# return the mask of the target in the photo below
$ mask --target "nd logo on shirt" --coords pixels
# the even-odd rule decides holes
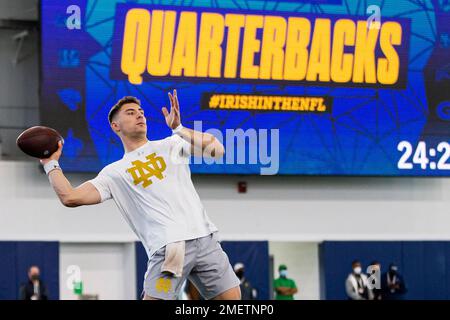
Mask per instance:
[[[134,181],[133,181],[135,185],[142,183],[142,186],[145,188],[154,182],[150,179],[154,176],[160,180],[161,180],[165,177],[162,174],[166,168],[166,164],[163,157],[159,156],[156,156],[156,152],[146,156],[147,162],[143,162],[139,160],[132,161],[132,167],[126,170],[129,174],[130,173]]]

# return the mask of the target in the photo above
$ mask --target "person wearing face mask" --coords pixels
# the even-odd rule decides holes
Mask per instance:
[[[294,280],[288,278],[287,266],[283,264],[279,266],[279,271],[280,277],[274,280],[274,284],[273,286],[276,293],[275,300],[294,300],[294,296],[298,291],[296,284]]]
[[[406,289],[405,284],[403,278],[398,271],[398,267],[393,263],[391,263],[388,271],[382,277],[382,281],[383,299],[388,300],[398,300],[402,299],[404,294],[406,293]]]
[[[352,262],[352,272],[348,276],[346,280],[345,285],[347,295],[350,300],[373,300],[373,295],[372,291],[368,287],[368,280],[366,275],[362,271],[362,267],[360,261],[356,260]]]
[[[235,264],[233,268],[237,277],[238,277],[240,281],[241,297],[242,300],[256,300],[257,298],[257,291],[252,285],[249,280],[245,277],[245,267],[243,263],[239,262]]]
[[[48,300],[48,293],[47,288],[43,281],[40,278],[40,269],[36,266],[31,266],[28,271],[28,281],[20,287],[20,300]]]
[[[382,296],[381,277],[381,266],[379,262],[377,261],[373,261],[369,266],[367,272],[368,284],[372,286],[368,289],[372,291],[373,300],[382,300]]]

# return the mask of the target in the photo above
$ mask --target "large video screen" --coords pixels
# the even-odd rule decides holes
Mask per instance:
[[[160,108],[169,105],[168,92],[177,88],[183,126],[209,132],[223,142],[226,152],[224,158],[213,161],[190,159],[193,173],[228,174],[434,176],[450,176],[450,69],[449,6],[447,1],[384,0],[380,1],[332,0],[297,1],[233,0],[228,1],[184,0],[137,1],[91,0],[41,0],[41,124],[57,129],[64,137],[65,143],[61,164],[66,171],[98,171],[108,164],[121,158],[124,152],[120,139],[110,128],[107,116],[110,109],[120,98],[131,95],[139,98],[146,113],[149,140],[159,140],[171,135]]]

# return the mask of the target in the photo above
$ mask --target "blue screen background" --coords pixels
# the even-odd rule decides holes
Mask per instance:
[[[230,83],[169,80],[144,82],[137,87],[126,80],[112,80],[110,74],[110,66],[121,62],[113,60],[112,50],[116,4],[127,1],[101,1],[93,0],[79,1],[41,0],[42,29],[41,88],[41,122],[60,131],[66,140],[61,165],[68,171],[98,171],[108,164],[121,158],[123,154],[121,142],[109,127],[107,116],[110,107],[127,94],[140,98],[147,115],[149,140],[160,139],[170,135],[160,108],[168,105],[167,92],[176,87],[180,101],[182,121],[185,126],[192,127],[195,120],[203,120],[203,130],[210,128],[243,128],[279,129],[280,145],[279,174],[298,175],[420,175],[449,176],[449,170],[421,169],[419,165],[410,170],[399,170],[396,165],[402,153],[397,150],[398,143],[404,139],[414,144],[422,140],[434,148],[439,141],[449,141],[450,133],[448,107],[438,112],[431,108],[430,97],[436,97],[432,89],[443,85],[437,81],[448,83],[449,46],[448,29],[443,21],[448,21],[447,9],[438,1],[372,1],[381,7],[381,22],[386,17],[410,19],[410,27],[406,88],[360,88],[327,86]],[[332,114],[286,113],[205,110],[199,107],[202,92],[279,94],[296,95],[325,95],[333,98]],[[175,1],[150,1],[128,1],[132,4],[151,4],[190,7],[253,10],[276,12],[346,15],[367,17],[365,1],[317,1],[313,4],[309,1]],[[191,164],[192,173],[227,174],[259,174],[261,165],[229,164],[219,165]],[[82,18],[80,31],[65,29],[66,8],[76,3],[81,9]],[[434,75],[436,69],[443,70],[441,79]],[[448,93],[444,93],[443,102],[447,101]],[[442,102],[432,103],[442,107]],[[427,69],[433,76],[427,76]]]

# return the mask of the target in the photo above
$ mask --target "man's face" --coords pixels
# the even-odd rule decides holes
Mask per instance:
[[[379,264],[371,264],[367,269],[367,273],[372,274],[381,272],[381,265]]]
[[[29,276],[30,280],[38,279],[40,275],[40,271],[38,267],[31,267],[29,271]]]
[[[352,264],[353,272],[356,274],[361,274],[362,270],[361,264],[359,263],[354,263]]]
[[[115,116],[111,124],[113,130],[120,135],[131,137],[138,137],[147,135],[147,130],[146,119],[144,115],[144,111],[138,104],[134,103],[127,103],[122,106],[119,111]]]

